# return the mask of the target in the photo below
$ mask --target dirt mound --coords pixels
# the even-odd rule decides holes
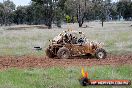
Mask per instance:
[[[126,64],[132,64],[132,55],[125,55],[119,56],[107,55],[109,56],[105,59],[98,60],[95,58],[86,58],[76,57],[69,59],[61,59],[53,58],[55,59],[44,57],[38,57],[40,58],[31,56],[11,57],[0,57],[0,69],[5,69],[14,67],[21,68],[25,68],[44,67],[44,68],[46,67],[61,66],[65,67],[70,66],[91,66],[95,65],[93,66],[98,65],[96,66],[101,65],[111,65],[118,66]]]

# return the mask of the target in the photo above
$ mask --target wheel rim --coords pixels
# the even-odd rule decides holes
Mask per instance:
[[[67,52],[65,51],[62,52],[62,57],[65,58],[67,57]]]
[[[98,55],[99,58],[103,58],[104,57],[104,53],[103,52],[99,52]]]

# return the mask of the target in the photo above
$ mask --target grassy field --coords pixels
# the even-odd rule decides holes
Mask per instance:
[[[119,54],[132,52],[132,31],[131,22],[109,22],[105,23],[103,28],[102,28],[100,23],[96,22],[91,22],[89,23],[85,23],[85,25],[88,25],[88,28],[78,28],[78,24],[66,24],[62,26],[63,27],[59,29],[55,28],[48,30],[50,29],[43,29],[29,28],[25,30],[19,30],[19,27],[18,30],[6,30],[11,28],[9,27],[1,27],[0,30],[0,56],[10,56],[15,55],[19,56],[24,55],[34,55],[38,56],[41,55],[45,55],[44,52],[45,51],[35,51],[33,49],[34,46],[39,46],[43,48],[43,50],[48,46],[50,40],[61,32],[67,30],[67,29],[80,30],[85,33],[89,40],[99,41],[100,42],[104,43],[104,46],[108,53]]]
[[[23,70],[17,69],[12,69],[5,71],[0,72],[0,88],[83,88],[79,83],[78,79],[81,77],[81,67],[67,67],[69,68],[53,67],[55,68],[41,69],[34,69],[32,68]],[[125,79],[132,80],[132,66],[128,66],[114,67],[115,66],[111,67],[105,66],[106,67],[99,66],[101,67],[85,67],[85,71],[88,71],[89,73],[89,78],[93,80],[94,79]],[[130,86],[96,86],[98,88],[131,88],[132,86],[132,85]],[[85,87],[88,88],[95,88],[95,86],[91,86],[89,87]]]
[[[1,27],[0,30],[0,56],[15,56],[28,55],[43,56],[45,55],[44,51],[47,46],[48,46],[50,38],[51,39],[57,35],[61,32],[67,30],[67,29],[80,30],[85,33],[89,40],[99,41],[104,43],[104,47],[107,51],[108,53],[117,54],[125,54],[132,53],[132,27],[130,26],[132,23],[130,22],[107,22],[105,23],[103,28],[102,28],[100,23],[96,22],[91,22],[89,23],[85,23],[85,25],[88,25],[88,28],[78,28],[78,24],[68,24],[63,25],[60,29],[55,28],[48,30],[50,29],[44,29],[30,28],[23,30],[6,30],[10,28],[11,27]],[[81,75],[81,67],[76,67],[72,66],[74,67],[61,68],[63,67],[42,68],[35,68],[21,69],[13,68],[6,70],[0,72],[0,88],[82,88],[78,81]],[[118,67],[112,66],[107,66],[89,67],[85,67],[85,70],[89,72],[89,75],[90,79],[127,79],[132,80],[132,65],[126,65],[122,66],[116,66]],[[117,86],[100,86],[97,88],[132,88],[132,86],[125,86],[121,87]],[[35,46],[39,46],[43,48],[43,50],[41,51],[37,51],[33,50],[34,45]],[[87,88],[95,88],[95,86],[91,86]]]

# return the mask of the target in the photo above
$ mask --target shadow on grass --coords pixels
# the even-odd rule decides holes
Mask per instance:
[[[68,59],[96,59],[98,58],[94,58],[96,57],[90,54],[86,54],[88,55],[82,55],[76,56],[72,56]],[[53,58],[50,59],[61,59],[57,57],[57,56]]]

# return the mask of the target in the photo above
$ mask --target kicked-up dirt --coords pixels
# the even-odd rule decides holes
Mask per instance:
[[[18,68],[37,68],[35,67],[39,68],[43,67],[44,68],[56,66],[66,67],[69,66],[91,66],[106,65],[118,66],[123,65],[128,65],[132,64],[132,55],[119,55],[121,56],[108,55],[106,59],[101,59],[99,60],[93,57],[94,58],[82,57],[74,57],[70,59],[60,59],[56,58],[40,57],[28,56],[12,57],[0,57],[0,69],[5,69],[17,67]]]

